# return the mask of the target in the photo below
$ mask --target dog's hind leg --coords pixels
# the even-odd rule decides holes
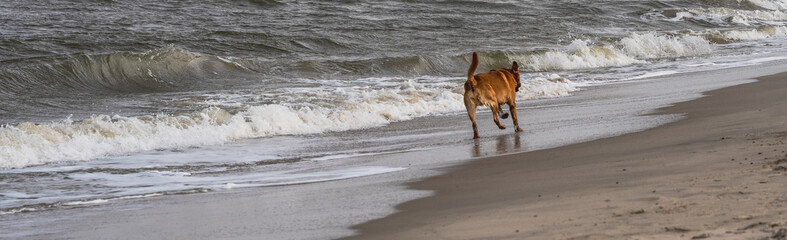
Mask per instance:
[[[500,129],[504,129],[507,127],[499,122],[498,114],[500,110],[500,106],[495,104],[493,105],[491,105],[490,108],[491,108],[493,113],[493,117],[494,121],[499,128]]]
[[[472,100],[466,97],[465,100],[465,104],[467,111],[469,117],[472,123],[473,133],[474,131],[474,137],[472,138],[476,139],[480,137],[478,132],[476,120],[476,110],[477,106],[476,105]]]
[[[508,118],[509,114],[505,112],[502,108],[502,105],[499,105],[500,110],[499,113],[499,117],[503,119],[504,119]]]
[[[509,109],[511,113],[512,119],[515,126],[515,132],[519,132],[523,131],[522,128],[519,127],[516,110],[516,104],[514,103],[509,103]]]

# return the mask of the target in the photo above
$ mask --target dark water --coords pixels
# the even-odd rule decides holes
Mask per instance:
[[[469,52],[478,51],[488,55],[487,68],[496,67],[512,60],[565,46],[575,39],[589,40],[591,45],[609,44],[636,32],[667,33],[685,31],[703,32],[709,29],[749,29],[774,24],[766,21],[784,22],[783,1],[719,1],[425,1],[208,1],[3,1],[0,6],[0,123],[62,119],[70,113],[82,118],[91,114],[123,112],[133,115],[183,108],[154,102],[150,99],[167,99],[171,92],[210,91],[277,86],[289,78],[305,78],[352,79],[362,77],[430,75],[445,76],[461,75]],[[663,21],[677,12],[712,8],[721,8],[741,12],[717,16],[689,18],[678,21]],[[750,14],[750,10],[771,11],[782,15],[776,19],[750,19],[745,25],[733,22],[730,16]]]

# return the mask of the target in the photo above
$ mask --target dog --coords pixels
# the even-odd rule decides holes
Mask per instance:
[[[494,121],[501,130],[506,128],[498,119],[499,113],[503,119],[507,115],[500,109],[503,104],[507,104],[512,115],[513,123],[516,127],[515,131],[518,132],[522,131],[518,123],[516,111],[516,92],[518,92],[521,85],[517,62],[515,60],[510,69],[503,68],[491,71],[487,73],[482,73],[475,75],[475,71],[478,65],[478,54],[473,52],[472,62],[468,70],[466,83],[464,85],[464,103],[466,107],[468,115],[471,120],[475,139],[479,138],[476,120],[476,110],[478,106],[487,106],[491,108]]]

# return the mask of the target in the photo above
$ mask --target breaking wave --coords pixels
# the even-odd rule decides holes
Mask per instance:
[[[673,22],[686,21],[700,21],[712,25],[724,27],[738,25],[742,26],[759,25],[768,25],[773,22],[783,21],[787,20],[787,14],[782,11],[776,10],[746,10],[723,8],[693,8],[691,9],[678,9],[654,10],[643,14],[642,18],[669,21]]]
[[[783,37],[787,36],[787,27],[783,26],[769,26],[765,27],[761,27],[756,29],[744,30],[713,31],[708,33],[704,34],[706,38],[711,39],[714,41],[725,43],[727,42],[748,41],[764,39],[769,38],[779,37]]]
[[[574,69],[619,66],[646,63],[648,59],[685,57],[707,54],[713,51],[709,42],[701,37],[695,36],[679,36],[661,35],[654,33],[645,33],[641,34],[633,33],[615,43],[603,45],[594,45],[588,40],[575,40],[563,51],[555,50],[527,57],[526,62],[528,63],[526,67],[535,71],[563,70]]]
[[[0,169],[18,168],[60,161],[83,161],[101,157],[164,149],[180,149],[189,147],[222,144],[233,140],[280,135],[309,134],[365,128],[380,126],[393,122],[408,120],[416,117],[464,110],[460,79],[439,78],[425,81],[442,82],[447,84],[428,84],[413,80],[402,81],[396,86],[374,89],[350,87],[342,87],[317,93],[314,98],[332,98],[333,105],[308,103],[302,104],[269,104],[249,107],[234,114],[217,107],[209,107],[202,110],[178,115],[153,115],[130,117],[98,115],[79,121],[66,120],[44,124],[24,123],[0,127]],[[562,96],[577,90],[575,83],[556,75],[546,76],[534,76],[523,83],[523,90],[519,92],[520,99],[529,99]]]
[[[739,8],[754,9],[782,10],[787,9],[787,1],[781,0],[703,0],[701,2],[714,6],[725,7]]]

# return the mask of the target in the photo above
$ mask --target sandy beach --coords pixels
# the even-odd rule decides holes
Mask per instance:
[[[661,109],[658,113],[687,114],[685,119],[645,131],[556,148],[510,155],[478,159],[468,164],[452,168],[446,174],[409,184],[412,189],[437,191],[434,196],[410,201],[396,206],[399,212],[388,217],[355,226],[361,234],[347,239],[703,239],[784,239],[787,234],[787,221],[784,214],[787,210],[787,154],[787,100],[787,73],[761,77],[755,82],[707,92],[706,97]]]

